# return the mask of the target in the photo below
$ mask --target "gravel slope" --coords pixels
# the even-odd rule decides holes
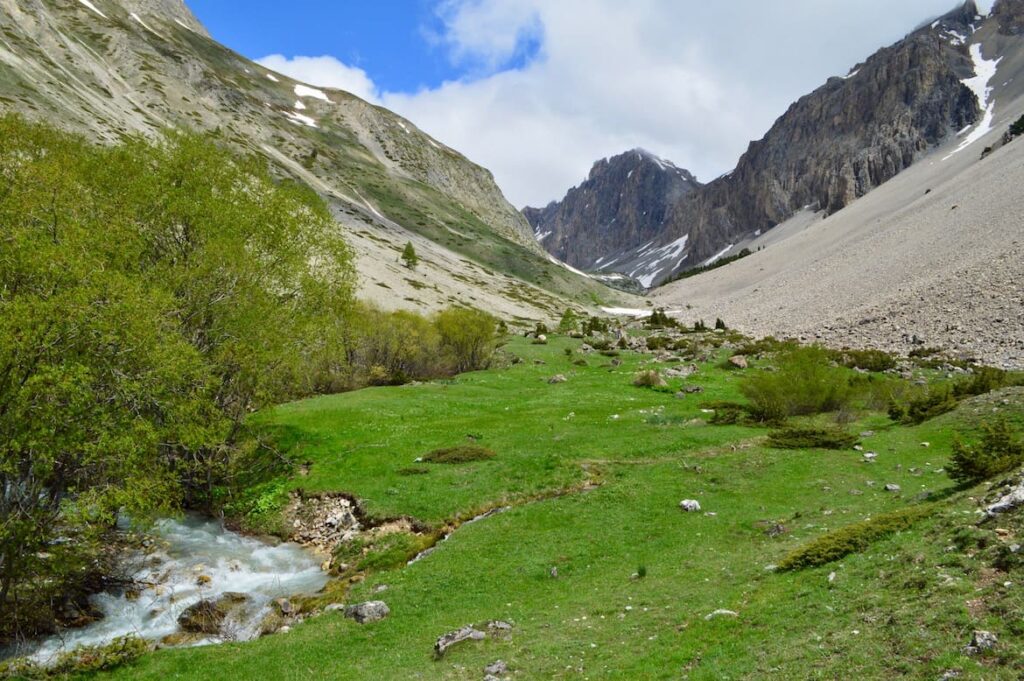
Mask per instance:
[[[721,269],[669,285],[651,293],[655,305],[683,310],[679,316],[688,321],[719,318],[747,333],[818,340],[834,346],[876,347],[904,352],[922,343],[1009,368],[1024,368],[1024,139],[1018,139],[981,161],[981,149],[996,142],[1012,121],[1024,112],[1024,99],[1013,82],[996,90],[997,109],[993,133],[945,161],[959,139],[925,157],[907,171],[826,220],[804,213],[766,234],[753,246],[764,245],[764,250]]]

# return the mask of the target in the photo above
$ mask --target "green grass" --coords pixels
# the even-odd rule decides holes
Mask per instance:
[[[1024,672],[1024,596],[1002,582],[1024,583],[1024,573],[991,572],[1000,543],[992,528],[973,528],[976,490],[956,491],[942,469],[949,457],[953,432],[1000,408],[1020,415],[1021,402],[963,403],[959,409],[918,426],[893,425],[883,413],[859,413],[849,432],[875,431],[860,440],[879,455],[875,464],[866,464],[859,453],[770,449],[765,428],[709,424],[702,402],[737,401],[743,373],[718,369],[718,356],[688,380],[706,391],[684,399],[631,385],[648,358],[624,352],[618,368],[595,359],[586,368],[574,367],[563,351],[578,344],[558,336],[542,347],[515,338],[508,348],[526,361],[513,367],[469,374],[444,383],[368,390],[292,404],[258,415],[257,422],[276,428],[283,452],[312,463],[308,476],[286,482],[309,491],[345,491],[362,498],[372,516],[410,516],[436,529],[490,507],[511,504],[511,510],[459,528],[429,556],[406,568],[403,562],[418,546],[408,534],[388,541],[366,558],[367,580],[352,587],[349,602],[383,598],[393,613],[383,622],[362,627],[336,614],[311,619],[290,631],[250,643],[161,651],[99,678],[148,679],[481,679],[484,666],[501,657],[524,679],[937,679],[946,669],[962,669],[964,679],[1016,679]],[[831,533],[913,507],[928,492],[933,503],[896,533],[880,532],[827,565],[788,572],[765,570]],[[510,639],[461,644],[436,661],[431,650],[436,637],[453,629],[495,619],[515,623]],[[451,466],[429,465],[407,472],[424,453],[461,442],[498,451],[498,457]],[[990,629],[1001,636],[998,650],[976,659],[961,654],[973,628]],[[698,499],[706,513],[682,513],[677,504],[684,498]],[[719,607],[735,611],[738,618],[704,619]],[[568,383],[549,386],[547,378],[565,373]],[[771,537],[765,528],[782,524],[786,531]],[[902,486],[899,494],[884,491],[887,482]]]

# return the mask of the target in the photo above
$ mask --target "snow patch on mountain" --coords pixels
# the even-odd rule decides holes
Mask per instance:
[[[101,11],[89,0],[79,0],[80,3],[87,8],[101,17],[107,19],[108,17]]]
[[[993,89],[989,84],[996,74],[999,63],[1002,61],[1002,57],[992,60],[988,60],[984,58],[981,44],[976,43],[970,46],[970,53],[975,69],[975,76],[961,82],[975,94],[983,111],[983,116],[981,121],[977,126],[961,143],[957,148],[942,160],[947,160],[983,137],[991,131],[994,118],[995,101],[991,97]]]
[[[296,95],[301,98],[312,98],[319,99],[328,103],[332,103],[326,94],[321,90],[300,84],[296,84],[294,90]]]

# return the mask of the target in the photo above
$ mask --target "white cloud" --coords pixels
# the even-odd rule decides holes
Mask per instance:
[[[584,178],[595,159],[642,146],[691,170],[705,182],[731,169],[751,139],[759,139],[790,103],[834,75],[842,75],[881,46],[895,41],[923,20],[949,9],[950,0],[802,0],[709,2],[665,0],[440,0],[437,12],[444,28],[435,38],[467,75],[460,79],[414,93],[380,93],[376,100],[415,122],[419,127],[493,171],[504,192],[515,205],[544,205]],[[364,72],[325,57],[308,66],[303,58],[280,59],[282,72],[319,85],[378,94]],[[537,51],[518,68],[502,69],[509,61],[522,63],[525,52],[533,46]],[[360,90],[342,83],[354,73],[360,77]]]
[[[304,83],[347,91],[365,100],[375,103],[379,101],[379,93],[371,78],[362,69],[346,65],[336,58],[331,56],[308,57],[298,56],[290,58],[277,54],[257,59],[256,62],[269,69]]]

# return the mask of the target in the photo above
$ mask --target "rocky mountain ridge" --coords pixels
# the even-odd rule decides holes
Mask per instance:
[[[389,308],[405,307],[426,311],[453,303],[483,307],[510,318],[536,319],[557,317],[569,302],[603,300],[611,291],[553,261],[536,243],[526,219],[502,196],[490,172],[432,138],[398,115],[342,91],[318,88],[269,71],[214,41],[181,0],[0,0],[0,112],[15,112],[111,143],[131,134],[155,135],[163,129],[185,127],[211,133],[240,152],[264,156],[280,174],[308,184],[330,202],[357,255],[362,296]],[[397,262],[403,245],[411,241],[421,256],[421,267],[413,274]]]
[[[562,201],[552,202],[544,208],[524,208],[523,212],[530,223],[539,242],[554,256],[575,267],[587,270],[600,270],[604,256],[624,248],[637,247],[658,237],[663,230],[670,208],[685,195],[702,186],[691,173],[642,149],[635,149],[613,157],[595,162],[585,182],[570,190]]]
[[[972,0],[910,34],[896,44],[878,51],[843,77],[832,78],[818,89],[794,103],[761,140],[752,143],[732,172],[683,196],[671,205],[662,230],[652,242],[637,248],[619,246],[596,254],[617,271],[635,275],[642,272],[648,286],[664,282],[677,272],[706,265],[741,248],[748,242],[807,207],[831,215],[899,174],[937,145],[985,120],[988,102],[982,101],[985,85],[976,93],[971,82],[991,70],[998,56],[983,52],[979,42],[996,31],[1014,36],[1024,22],[1021,0],[999,0],[990,18],[981,16]],[[572,245],[544,243],[550,253],[572,252]],[[575,237],[584,241],[593,240],[589,231]]]

